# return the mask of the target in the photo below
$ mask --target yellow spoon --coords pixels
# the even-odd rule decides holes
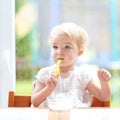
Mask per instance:
[[[60,65],[62,62],[62,60],[60,58],[57,62],[57,65],[55,71],[56,76],[58,76],[60,69]]]

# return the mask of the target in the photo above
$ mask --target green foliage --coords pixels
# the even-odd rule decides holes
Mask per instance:
[[[19,11],[20,7],[24,5],[28,0],[15,0],[15,9],[16,13]]]
[[[30,67],[24,66],[26,67],[17,67],[16,70],[16,78],[20,80],[30,79],[34,79],[35,77],[35,76],[40,68],[41,67],[32,67],[28,66]]]
[[[29,34],[26,35],[26,36],[22,38],[19,37],[18,38],[16,34],[16,56],[18,57],[22,57],[31,56],[31,51],[30,38]]]
[[[21,58],[26,59],[30,61],[32,59],[31,56],[32,58],[31,53],[31,47],[30,38],[30,34],[29,33],[27,34],[23,37],[17,35],[17,30],[16,32],[16,56],[17,58]],[[15,1],[16,11],[16,15],[17,13],[23,5],[27,2],[29,1],[27,0],[17,0]]]

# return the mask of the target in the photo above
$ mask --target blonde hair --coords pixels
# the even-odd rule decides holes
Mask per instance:
[[[73,23],[64,23],[60,25],[57,25],[56,28],[55,26],[51,32],[50,36],[49,37],[50,43],[52,43],[52,41],[56,36],[67,35],[70,39],[73,44],[75,41],[78,47],[78,49],[80,49],[85,50],[85,49],[87,46],[89,42],[88,39],[88,35],[86,31],[81,27]]]

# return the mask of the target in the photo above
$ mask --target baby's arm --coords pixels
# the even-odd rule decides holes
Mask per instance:
[[[101,98],[103,98],[104,100],[104,98],[109,100],[111,95],[109,82],[111,78],[111,75],[107,70],[103,69],[99,69],[97,73],[98,75],[99,81],[100,79],[101,88],[100,92]]]
[[[38,80],[36,80],[35,87],[33,90],[32,96],[31,97],[31,101],[34,107],[38,107],[40,104],[41,103],[51,94],[56,85],[56,79],[57,79],[52,73],[45,81],[45,83],[42,83]]]
[[[94,80],[92,80],[88,83],[87,88],[90,92],[92,94],[96,97],[101,100],[106,101],[110,99],[111,93],[110,89],[109,80],[111,79],[111,75],[107,70],[103,69],[99,69],[97,72],[98,77],[100,81],[100,87],[97,83],[96,84]]]

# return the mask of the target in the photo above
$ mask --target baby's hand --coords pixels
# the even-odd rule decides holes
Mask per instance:
[[[45,80],[46,87],[47,85],[50,89],[54,89],[56,87],[57,83],[57,78],[55,74],[53,73],[49,74],[51,75]]]
[[[103,69],[99,69],[97,73],[98,73],[98,78],[99,78],[101,82],[109,81],[111,79],[111,75],[107,70]]]

